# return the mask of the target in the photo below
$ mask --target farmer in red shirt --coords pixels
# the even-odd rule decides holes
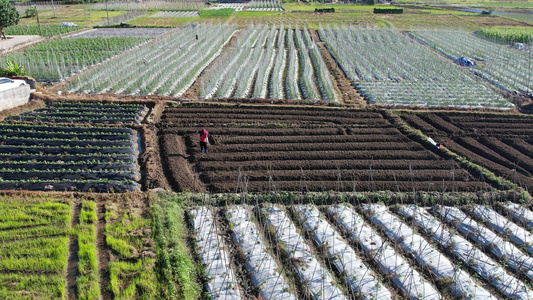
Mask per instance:
[[[208,137],[209,133],[206,129],[203,129],[199,131],[200,139],[200,145],[201,151],[203,154],[205,149],[205,153],[208,153],[207,145],[208,141]]]

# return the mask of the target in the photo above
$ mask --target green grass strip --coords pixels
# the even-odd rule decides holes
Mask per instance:
[[[96,228],[95,223],[97,219],[96,210],[96,203],[92,201],[83,200],[79,218],[78,233],[78,241],[79,249],[78,254],[79,258],[78,267],[78,277],[76,282],[78,295],[78,299],[99,299],[101,295],[100,293],[97,258],[96,239]]]
[[[180,196],[175,194],[160,194],[160,200],[154,204],[154,231],[157,250],[157,273],[160,284],[160,297],[164,299],[199,299],[201,295],[202,287],[198,280],[198,268],[193,259],[187,245],[187,230],[184,217],[184,212],[181,206]]]

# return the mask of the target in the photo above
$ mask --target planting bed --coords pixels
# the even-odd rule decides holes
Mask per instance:
[[[437,142],[442,144],[450,150],[466,158],[475,163],[485,167],[496,174],[529,190],[533,189],[533,142],[530,137],[533,132],[533,118],[525,115],[500,114],[492,113],[471,113],[449,112],[431,113],[423,112],[414,114],[410,113],[402,113],[401,116],[404,121],[431,137]]]
[[[490,189],[488,184],[480,181],[452,161],[444,159],[434,152],[432,148],[428,149],[404,135],[379,111],[357,111],[328,109],[263,106],[235,106],[185,105],[181,107],[168,107],[162,116],[160,135],[163,164],[167,166],[168,179],[177,190],[197,190],[200,186],[197,175],[209,190],[215,192],[256,191],[375,191],[383,190],[404,191],[422,190],[429,191],[476,191]],[[207,154],[200,153],[197,132],[204,127],[211,133],[211,145]]]
[[[496,233],[489,241],[493,243],[489,248],[484,244],[487,227],[471,219],[483,220],[471,212],[482,207],[475,205],[455,207],[438,206],[427,208],[410,205],[399,205],[391,208],[375,203],[359,205],[342,204],[326,206],[304,205],[283,205],[264,203],[256,207],[244,205],[231,205],[223,208],[200,206],[190,210],[198,249],[208,277],[207,285],[213,299],[236,298],[243,289],[248,291],[247,297],[259,297],[265,299],[305,298],[316,299],[394,299],[398,298],[423,299],[530,299],[533,295],[529,285],[528,268],[514,268],[518,256],[523,264],[532,258],[523,250],[513,250],[513,256],[503,255],[499,249],[509,252],[509,247],[499,248],[506,233]],[[500,206],[491,207],[498,215],[493,215],[483,222],[495,222],[510,215]],[[234,270],[239,270],[244,266],[248,271],[235,276]],[[214,282],[211,272],[222,274]],[[514,226],[522,228],[520,224],[510,222]],[[530,212],[529,207],[517,206]]]
[[[136,130],[123,127],[102,127],[102,124],[125,124],[138,125],[146,111],[144,105],[127,104],[80,103],[57,102],[44,108],[8,118],[5,123],[0,123],[0,189],[49,190],[63,191],[67,190],[122,191],[137,191],[140,178],[140,170],[137,161],[139,152],[137,140],[138,136]],[[62,125],[69,122],[74,125]]]

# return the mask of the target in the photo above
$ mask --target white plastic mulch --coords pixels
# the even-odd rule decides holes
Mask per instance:
[[[530,231],[533,227],[533,212],[525,207],[511,202],[507,202],[502,204],[503,207],[512,214],[513,217],[519,221],[525,224],[528,228]]]
[[[450,286],[451,290],[454,295],[463,299],[494,299],[490,292],[480,286],[470,277],[468,273],[455,266],[446,256],[441,253],[421,236],[413,231],[414,230],[404,223],[397,217],[388,211],[387,207],[375,204],[373,205],[364,205],[363,208],[371,214],[371,220],[376,226],[384,229],[387,236],[393,240],[407,253],[411,253],[422,267],[428,268],[439,278],[448,279],[452,282]]]
[[[500,234],[508,235],[509,239],[518,246],[523,247],[531,254],[533,254],[533,237],[532,233],[525,229],[515,224],[510,220],[509,220],[492,209],[485,206],[477,206],[471,210],[476,216],[487,223],[489,227],[495,231]]]
[[[240,300],[241,296],[238,287],[237,281],[233,271],[230,266],[230,260],[224,248],[224,243],[222,238],[218,235],[212,211],[205,207],[200,208],[191,210],[190,213],[192,217],[191,221],[195,234],[195,239],[201,261],[204,265],[207,279],[207,289],[211,296],[211,299]]]
[[[277,239],[284,249],[291,260],[295,262],[295,270],[303,283],[307,291],[316,299],[330,299],[335,300],[346,299],[343,293],[335,284],[332,276],[311,253],[310,247],[306,243],[304,239],[298,232],[295,226],[282,209],[278,206],[273,205],[263,208],[262,211],[268,224],[274,231]]]
[[[340,273],[345,275],[345,280],[348,285],[353,291],[358,292],[366,299],[393,299],[393,297],[387,288],[380,282],[378,278],[374,273],[356,254],[353,250],[326,220],[324,220],[317,208],[313,206],[295,206],[295,210],[306,228],[311,232],[317,245],[327,249],[327,255]]]
[[[403,216],[412,218],[415,224],[427,233],[432,235],[434,240],[446,248],[465,264],[469,266],[482,277],[488,281],[505,295],[509,298],[518,299],[532,299],[533,293],[528,286],[513,276],[508,274],[498,263],[489,257],[465,239],[457,234],[453,234],[439,221],[422,208],[412,205],[400,207],[398,213]]]
[[[361,246],[361,248],[375,260],[383,272],[393,276],[392,282],[407,294],[410,299],[440,299],[442,298],[439,292],[415,270],[408,263],[401,255],[396,252],[392,246],[382,240],[378,233],[373,230],[365,221],[361,216],[354,212],[351,206],[347,205],[338,205],[329,207],[328,212],[337,219],[338,224],[349,233],[350,237]]]
[[[251,220],[250,212],[241,206],[229,207],[226,214],[232,232],[232,237],[234,241],[240,248],[246,258],[246,269],[251,272],[253,285],[260,290],[261,298],[267,300],[271,299],[286,300],[297,300],[295,296],[288,292],[290,288],[282,274],[279,271],[280,269],[277,263],[269,253],[262,240],[262,236],[257,227]]]
[[[483,247],[487,247],[491,253],[500,259],[504,259],[509,266],[513,269],[524,274],[533,280],[533,258],[532,258],[525,254],[513,244],[505,240],[484,226],[473,220],[458,208],[452,207],[437,206],[436,211],[446,222],[455,223],[457,227],[457,230],[470,239]]]

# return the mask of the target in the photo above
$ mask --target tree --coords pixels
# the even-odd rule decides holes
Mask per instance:
[[[18,24],[19,20],[19,14],[15,7],[7,0],[0,0],[0,39],[6,39],[5,33],[4,32],[4,28],[6,28],[10,26]]]

